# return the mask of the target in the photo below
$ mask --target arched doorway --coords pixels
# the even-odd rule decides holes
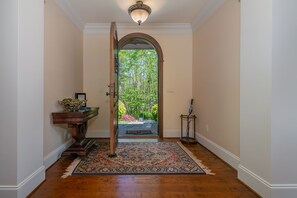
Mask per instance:
[[[142,33],[132,33],[127,35],[120,39],[118,49],[120,50],[126,48],[132,47],[138,45],[142,46],[144,49],[146,46],[151,47],[156,51],[158,59],[157,61],[158,63],[158,128],[157,126],[158,132],[158,136],[159,138],[163,138],[163,53],[161,47],[157,41],[152,37],[149,35]]]

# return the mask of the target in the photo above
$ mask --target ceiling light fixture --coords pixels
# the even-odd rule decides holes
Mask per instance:
[[[133,5],[129,7],[128,12],[132,19],[139,25],[145,21],[151,13],[151,8],[147,5],[142,3],[144,2],[140,1],[137,1],[136,4]]]

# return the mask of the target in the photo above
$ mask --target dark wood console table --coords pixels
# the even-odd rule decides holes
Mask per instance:
[[[71,127],[71,134],[75,141],[67,150],[62,153],[62,155],[67,155],[76,154],[80,156],[84,156],[88,154],[88,153],[92,147],[92,146],[96,145],[96,141],[87,139],[85,137],[85,133],[86,135],[88,125],[87,122],[90,119],[98,115],[98,113],[99,107],[95,107],[88,110],[79,111],[75,112],[56,112],[52,113],[53,120],[53,124],[67,124],[70,129]]]

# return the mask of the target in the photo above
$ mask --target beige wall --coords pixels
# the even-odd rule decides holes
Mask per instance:
[[[83,53],[83,82],[83,89],[87,96],[87,106],[100,106],[99,115],[95,118],[89,121],[89,125],[87,135],[89,136],[96,136],[98,131],[107,135],[109,130],[109,98],[104,94],[108,91],[109,77],[109,35],[90,35],[84,36]],[[94,135],[93,132],[97,133]]]
[[[193,95],[195,103],[194,108],[198,115],[197,130],[200,134],[239,157],[240,125],[240,108],[239,110],[240,94],[239,89],[240,83],[239,78],[240,58],[240,5],[238,1],[230,0],[226,0],[224,4],[219,8],[216,11],[193,35]]]
[[[51,112],[59,111],[62,110],[61,106],[56,102],[60,99],[66,97],[73,97],[75,92],[82,91],[82,71],[83,61],[82,63],[83,49],[82,43],[83,41],[82,34],[79,29],[77,29],[60,8],[59,9],[54,1],[48,1],[45,5],[45,34],[44,79],[44,156],[46,156],[55,149],[57,148],[67,141],[70,137],[65,126],[52,125]]]
[[[148,33],[157,40],[162,48],[164,57],[164,82],[163,86],[164,92],[164,137],[175,137],[180,135],[180,125],[179,114],[187,112],[189,102],[192,96],[192,36],[190,33],[178,34],[156,34]],[[88,102],[88,106],[100,106],[100,111],[99,116],[90,123],[87,135],[91,137],[104,136],[108,136],[109,126],[109,101],[105,94],[108,90],[107,86],[109,83],[109,35],[105,34],[84,35],[84,79],[84,90],[87,94]],[[118,30],[119,34],[121,34],[121,30]],[[125,35],[119,35],[120,38]],[[128,34],[130,32],[124,32]]]

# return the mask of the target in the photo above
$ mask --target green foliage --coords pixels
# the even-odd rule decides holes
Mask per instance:
[[[151,109],[152,115],[153,120],[157,121],[158,117],[158,104],[154,104],[156,105],[153,105]]]
[[[126,114],[126,108],[123,102],[119,100],[118,103],[118,118],[121,119],[123,114]]]
[[[119,86],[120,98],[125,105],[126,109],[126,113],[135,117],[138,118],[141,112],[151,112],[151,105],[158,103],[158,56],[156,50],[149,49],[145,49],[141,50],[137,49],[138,50],[121,50],[119,53],[119,60],[120,64],[119,73]]]
[[[119,124],[128,124],[128,122],[127,121],[119,120]]]
[[[148,112],[144,112],[144,119],[147,120],[152,120],[153,116],[152,117],[152,113]]]
[[[152,113],[148,112],[144,112],[139,114],[139,118],[144,118],[144,120],[152,120],[153,118],[153,117]]]

